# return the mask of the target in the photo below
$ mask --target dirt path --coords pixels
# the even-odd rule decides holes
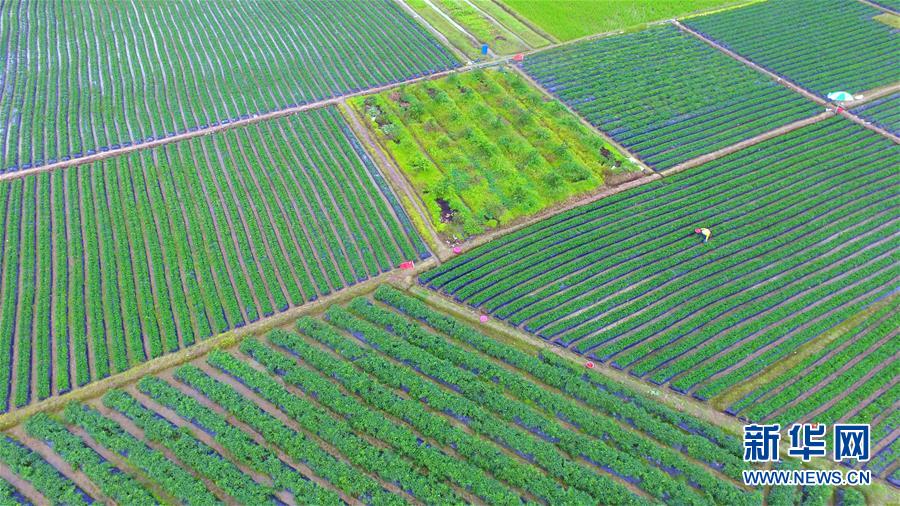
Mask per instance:
[[[530,334],[512,327],[504,322],[492,319],[485,323],[480,322],[480,313],[470,308],[462,306],[430,290],[416,286],[401,288],[428,302],[437,309],[485,331],[528,346],[532,352],[542,351],[560,356],[580,367],[585,363],[585,359],[571,351],[548,342]],[[681,412],[711,423],[735,435],[742,434],[742,426],[738,420],[718,411],[710,409],[707,404],[686,396],[657,387],[627,373],[599,363],[594,370],[635,391]]]
[[[160,146],[251,124],[292,115],[297,113],[330,105],[335,105],[348,98],[376,93],[409,84],[437,79],[452,74],[478,68],[488,67],[502,63],[506,59],[499,59],[482,62],[466,64],[459,67],[405,80],[387,84],[312,102],[305,104],[281,109],[262,114],[253,114],[245,119],[236,119],[230,122],[160,138],[152,141],[135,143],[131,145],[44,165],[23,170],[0,174],[0,181],[20,178],[39,173],[91,163],[136,151]]]
[[[900,15],[900,12],[895,11],[885,6],[878,4],[872,2],[868,0],[856,0],[869,6],[889,14]]]
[[[775,137],[786,134],[798,129],[824,120],[835,115],[833,111],[825,111],[815,116],[796,121],[737,143],[683,162],[660,172],[664,176],[670,176],[691,168],[699,166]]]

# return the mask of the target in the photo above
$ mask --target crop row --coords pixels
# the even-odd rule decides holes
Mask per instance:
[[[121,3],[100,4],[8,2],[3,5],[1,52],[9,57],[0,78],[4,91],[0,104],[0,172],[13,171],[180,134],[326,98],[441,71],[459,65],[452,55],[390,0],[381,0],[354,6],[338,1],[305,1],[288,4],[190,1],[178,5],[165,3],[143,6]],[[288,28],[275,34],[265,28],[281,24]]]
[[[369,322],[357,320],[344,314],[341,325],[352,332],[364,331],[368,342],[373,343],[373,339],[386,340],[403,355],[393,358],[412,364],[414,360],[436,359],[441,366],[431,366],[437,371],[452,371],[456,367],[472,372],[472,376],[454,377],[453,384],[468,398],[482,402],[501,416],[555,441],[571,455],[583,455],[591,461],[600,462],[622,474],[639,479],[642,487],[653,486],[647,491],[673,498],[678,494],[682,500],[691,501],[691,491],[671,479],[663,470],[676,470],[691,476],[694,483],[716,501],[736,504],[746,500],[738,490],[723,485],[701,468],[684,461],[683,456],[623,429],[612,420],[606,419],[568,399],[503,368],[460,347],[448,344],[439,336],[429,332],[393,312],[372,305],[363,299],[356,299],[349,308]],[[584,435],[568,431],[560,423],[563,419],[580,428]],[[535,413],[526,407],[526,402],[538,405],[544,413]],[[594,443],[588,436],[616,443],[607,445]],[[509,401],[503,394],[505,389],[519,400]],[[401,338],[421,349],[417,350],[396,339]],[[732,461],[732,472],[736,477],[737,461]],[[656,469],[646,463],[645,458],[660,468]],[[388,338],[388,331],[396,336]]]
[[[122,504],[147,505],[157,504],[155,498],[146,488],[131,476],[123,473],[78,437],[70,432],[67,428],[44,413],[40,413],[29,419],[24,426],[27,433],[32,437],[44,442],[74,469],[82,471],[105,495]]]
[[[183,419],[187,420],[208,434],[212,434],[214,440],[239,461],[254,470],[270,477],[276,490],[281,489],[289,490],[299,501],[323,505],[336,505],[341,503],[340,498],[332,491],[322,488],[281,460],[275,452],[254,440],[250,435],[229,423],[226,417],[180,391],[160,378],[146,377],[139,382],[138,389],[159,404],[171,410]]]
[[[47,499],[57,504],[66,504],[76,506],[89,504],[93,502],[90,497],[78,486],[62,474],[39,454],[33,450],[26,447],[19,442],[7,436],[2,436],[0,440],[0,462],[8,468],[12,473],[23,476],[33,487]]]
[[[0,184],[1,263],[0,312],[4,356],[0,357],[0,374],[13,391],[0,393],[0,412],[54,395],[190,345],[219,332],[244,325],[388,271],[405,261],[430,255],[391,194],[358,143],[332,107],[261,124],[51,174],[44,173]]]
[[[855,94],[893,83],[898,79],[896,71],[889,63],[891,56],[900,51],[900,43],[895,36],[895,28],[875,18],[882,11],[862,3],[847,3],[840,0],[825,0],[814,2],[769,2],[685,20],[685,24],[752,61],[809,90],[824,98],[830,92],[845,91]],[[817,19],[815,25],[807,23],[808,19]]]
[[[654,168],[665,169],[815,113],[815,105],[674,27],[666,26],[629,34],[568,45],[531,56],[522,64],[525,71],[594,125],[608,133]]]
[[[515,233],[515,238],[489,243],[422,276],[420,282],[549,339],[652,380],[708,400],[783,357],[788,351],[807,342],[869,304],[893,285],[890,267],[895,261],[898,241],[887,232],[896,225],[898,176],[890,169],[900,161],[900,152],[887,140],[837,117],[762,143],[751,152],[738,152],[661,182],[635,189]],[[709,243],[698,242],[692,230],[703,225],[714,231]]]

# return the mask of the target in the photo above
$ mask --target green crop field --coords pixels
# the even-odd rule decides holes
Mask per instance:
[[[662,170],[820,112],[819,106],[727,56],[694,37],[670,25],[630,34],[571,44],[529,56],[521,67],[540,84],[655,169]]]
[[[688,19],[685,24],[764,67],[823,97],[831,92],[842,91],[856,94],[900,81],[900,69],[896,63],[896,56],[900,51],[900,42],[896,35],[897,29],[873,19],[883,11],[860,2],[840,0],[773,0],[716,14]]]
[[[488,243],[419,277],[421,282],[553,342],[678,391],[705,400],[721,394],[897,288],[898,236],[887,232],[897,227],[900,148],[889,140],[839,117],[803,128],[681,174],[625,192],[556,216]],[[700,226],[713,230],[708,244],[693,231]],[[897,375],[887,374],[878,381],[888,381]]]
[[[131,504],[161,502],[192,504],[295,502],[305,504],[462,504],[519,504],[523,501],[553,504],[652,504],[662,501],[684,504],[761,504],[766,491],[743,488],[734,482],[743,466],[739,441],[715,426],[665,407],[598,374],[580,372],[575,364],[550,353],[532,354],[503,343],[397,289],[381,285],[372,296],[329,307],[321,318],[301,317],[291,328],[244,340],[236,349],[214,351],[207,357],[158,377],[146,377],[128,389],[111,391],[98,401],[71,404],[55,415],[39,414],[0,441],[0,463],[55,503],[81,504],[108,499]],[[47,460],[71,463],[84,473],[74,481],[57,473]],[[799,500],[813,494],[785,486],[769,493]],[[42,455],[23,447],[21,443],[49,445]],[[826,488],[815,493],[827,499],[835,490]]]
[[[510,9],[550,34],[558,40],[566,41],[595,34],[624,29],[650,22],[659,21],[700,11],[742,3],[734,0],[669,0],[661,1],[627,0],[499,0]]]
[[[476,70],[429,82],[405,86],[375,95],[355,98],[351,102],[366,118],[384,147],[398,163],[428,209],[431,220],[438,230],[449,236],[464,238],[541,210],[574,196],[597,190],[609,180],[623,180],[637,168],[557,102],[547,98],[513,71]]]
[[[400,262],[430,255],[401,209],[387,189],[342,119],[333,109],[322,109],[64,171],[34,175],[0,183],[2,285],[0,289],[0,376],[7,387],[0,392],[0,411],[65,392],[226,330],[236,328],[395,268]]]
[[[457,66],[455,59],[390,0],[372,0],[355,4],[336,0],[284,2],[197,1],[174,2],[153,0],[141,2],[43,1],[11,1],[2,3],[0,53],[4,54],[0,88],[0,174],[191,131],[329,97],[389,83]],[[284,27],[274,33],[264,27]]]

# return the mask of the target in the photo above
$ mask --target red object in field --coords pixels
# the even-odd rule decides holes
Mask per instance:
[[[479,319],[481,323],[486,323],[488,320],[488,316],[486,315],[481,315]]]
[[[454,254],[460,254],[462,250],[461,249],[461,248],[457,246],[458,247],[454,247],[452,250]]]
[[[588,369],[590,369],[594,368],[594,363],[591,361],[587,361],[585,365]]]
[[[836,112],[839,113],[843,112],[843,108],[841,107],[837,107]]]
[[[522,53],[517,53],[517,54],[512,57],[514,58],[512,58],[514,62],[522,62],[524,59],[524,54]]]
[[[696,228],[698,229],[695,229],[695,233],[699,234],[701,233],[701,229],[700,228]]]
[[[414,262],[412,261],[405,261],[400,264],[400,269],[410,270],[414,268]]]

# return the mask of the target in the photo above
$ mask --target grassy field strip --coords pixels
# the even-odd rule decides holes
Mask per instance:
[[[466,0],[475,5],[488,14],[500,24],[504,26],[510,31],[523,38],[530,48],[534,48],[543,47],[557,40],[517,14],[506,6],[502,1],[494,0]]]
[[[534,49],[535,48],[519,35],[490,15],[486,10],[472,2],[471,0],[457,0],[467,5],[473,10],[498,27],[503,30],[506,35],[509,35],[516,40],[522,45],[524,50]]]

